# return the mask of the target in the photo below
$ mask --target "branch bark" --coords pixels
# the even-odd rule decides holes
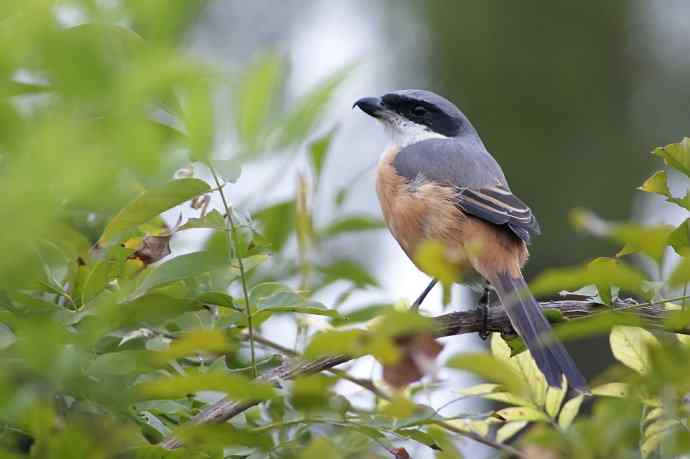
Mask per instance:
[[[612,320],[610,325],[614,324],[617,320],[621,323],[630,324],[632,319],[647,327],[684,334],[690,334],[690,328],[667,330],[664,321],[668,313],[662,304],[638,304],[622,301],[612,308],[595,302],[574,300],[548,301],[540,304],[552,322],[567,321],[608,314]],[[314,360],[288,360],[281,365],[257,378],[258,381],[277,384],[281,381],[329,370],[353,358],[346,355],[333,355]],[[482,328],[484,319],[480,310],[457,311],[432,318],[434,322],[433,333],[435,337],[444,337],[479,332]],[[221,423],[260,403],[259,401],[236,402],[225,398],[205,408],[189,422],[193,424]],[[497,332],[514,337],[515,333],[503,308],[490,308],[486,329],[491,332]],[[169,437],[159,445],[165,448],[172,449],[182,447],[181,442],[174,437]],[[558,321],[552,318],[557,315]],[[478,441],[482,439],[473,438]]]

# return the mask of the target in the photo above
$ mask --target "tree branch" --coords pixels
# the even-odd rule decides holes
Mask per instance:
[[[690,328],[686,327],[678,329],[668,330],[664,323],[667,313],[662,303],[653,303],[637,304],[627,301],[618,302],[613,308],[590,301],[563,300],[559,301],[542,302],[541,305],[550,321],[555,322],[585,319],[594,316],[600,317],[607,315],[612,319],[610,325],[616,322],[630,324],[632,319],[647,327],[690,335]],[[331,370],[336,366],[351,360],[352,357],[345,355],[335,355],[312,360],[290,360],[258,377],[258,381],[278,384],[280,381]],[[481,311],[475,310],[459,311],[434,317],[433,336],[444,337],[478,332],[482,329],[483,319]],[[193,417],[190,423],[194,424],[213,423],[221,423],[260,403],[259,401],[236,402],[225,398],[209,406]],[[486,327],[488,331],[501,333],[505,335],[516,335],[503,308],[490,308]],[[174,449],[182,446],[180,441],[170,436],[159,445],[165,448]]]

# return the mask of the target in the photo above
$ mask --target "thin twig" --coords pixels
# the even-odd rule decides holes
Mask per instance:
[[[240,273],[241,282],[241,286],[245,303],[245,312],[247,320],[248,329],[250,344],[250,349],[252,373],[255,379],[258,375],[256,363],[254,336],[253,320],[249,298],[245,272],[243,260],[239,248],[239,241],[235,224],[230,207],[226,198],[218,176],[213,166],[209,164],[209,168],[211,172],[221,198],[226,214],[226,220],[230,227],[230,233],[226,229],[225,233],[229,252],[234,246],[234,251],[237,259]]]
[[[483,444],[506,452],[516,457],[525,457],[522,452],[508,445],[499,443],[478,434],[460,429],[446,422],[446,420],[432,419],[429,422],[449,431],[476,441]],[[380,398],[390,401],[390,397],[376,386],[371,380],[356,378],[343,371],[331,368],[327,370],[341,378],[351,382],[373,393]],[[259,343],[292,357],[298,356],[297,353],[259,335],[255,335],[255,340]]]
[[[541,307],[546,310],[558,310],[561,317],[567,320],[581,319],[603,313],[616,313],[622,310],[621,317],[630,313],[642,320],[642,324],[657,329],[666,330],[665,318],[668,312],[664,307],[657,304],[637,305],[632,310],[630,303],[621,302],[611,307],[590,301],[564,300],[560,301],[541,302]],[[336,366],[352,360],[353,357],[346,355],[332,355],[313,360],[292,359],[260,376],[256,381],[278,384],[282,381],[330,370]],[[463,311],[459,311],[434,317],[432,333],[436,337],[444,337],[479,332],[484,325],[483,315],[478,309]],[[234,402],[226,398],[209,406],[203,410],[190,421],[194,424],[224,422],[261,402],[258,401]],[[515,332],[503,308],[490,308],[485,330],[498,333],[514,336]],[[163,447],[172,449],[180,447],[181,443],[173,436],[160,443]],[[690,328],[684,327],[667,331],[684,334],[690,334]]]

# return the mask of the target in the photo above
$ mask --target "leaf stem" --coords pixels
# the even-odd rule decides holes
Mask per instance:
[[[247,318],[248,331],[250,344],[250,349],[252,373],[254,378],[258,377],[256,361],[254,333],[253,320],[249,298],[246,277],[243,260],[239,250],[239,243],[236,226],[232,216],[231,209],[225,196],[223,189],[224,183],[222,186],[214,167],[209,163],[209,168],[211,172],[224,207],[226,214],[226,223],[229,227],[225,232],[229,250],[234,247],[236,259],[237,259],[240,273],[241,285],[243,295],[245,303],[245,314]],[[230,260],[232,263],[232,256],[229,251]]]

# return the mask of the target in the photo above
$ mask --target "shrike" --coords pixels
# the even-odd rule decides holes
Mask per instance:
[[[521,271],[528,258],[527,245],[532,234],[540,234],[540,227],[530,208],[511,192],[501,167],[487,150],[475,129],[467,118],[455,105],[439,95],[424,90],[402,90],[389,93],[380,98],[370,97],[360,99],[354,105],[381,122],[393,141],[382,155],[378,165],[376,186],[379,200],[387,226],[404,251],[416,265],[417,250],[424,241],[436,241],[442,243],[452,261],[462,274],[458,282],[486,286],[487,282],[495,289],[514,328],[522,338],[549,385],[561,388],[563,375],[572,389],[587,392],[587,383],[563,345],[554,336],[550,325],[528,288]],[[416,303],[420,303],[433,285],[433,281]]]

